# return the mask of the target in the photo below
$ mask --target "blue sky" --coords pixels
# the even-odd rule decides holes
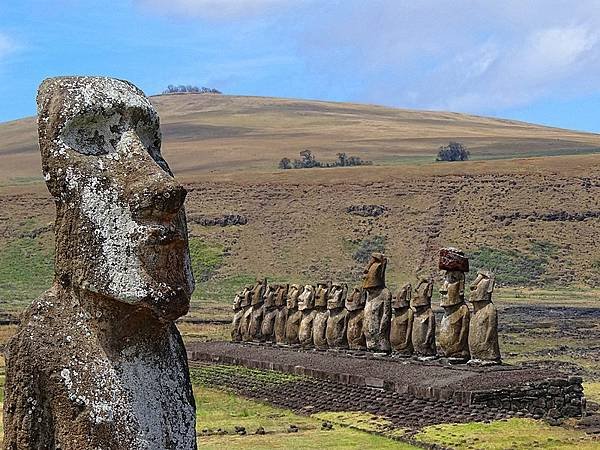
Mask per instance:
[[[192,84],[214,87],[231,94],[275,96],[372,103],[409,108],[447,110],[510,118],[569,128],[600,132],[600,2],[596,0],[561,1],[555,0],[451,0],[105,0],[0,0],[0,122],[15,119],[35,113],[35,92],[42,79],[49,76],[73,74],[105,75],[128,79],[150,94],[160,93],[168,84]]]

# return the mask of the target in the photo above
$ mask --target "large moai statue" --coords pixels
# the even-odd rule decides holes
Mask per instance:
[[[370,261],[364,272],[363,289],[366,293],[366,302],[364,310],[364,320],[363,325],[367,349],[372,351],[381,352],[389,352],[391,348],[389,340],[389,333],[391,317],[391,294],[385,283],[385,272],[387,263],[387,259],[382,253],[373,253]]]
[[[251,304],[249,321],[247,331],[244,337],[244,341],[259,341],[262,339],[261,334],[262,321],[264,312],[263,306],[264,300],[264,296],[267,286],[267,279],[260,280],[258,278],[252,290],[251,297]]]
[[[324,350],[328,348],[326,332],[327,326],[327,321],[329,313],[327,307],[328,298],[331,287],[331,283],[323,283],[318,283],[315,295],[315,316],[313,322],[313,342],[316,349],[320,350]]]
[[[275,304],[276,287],[269,284],[265,290],[263,308],[263,315],[261,327],[261,340],[265,342],[274,342],[275,338],[274,334],[275,330],[275,322],[278,311]]]
[[[327,304],[328,314],[326,329],[326,336],[328,347],[332,349],[344,349],[348,348],[348,344],[346,335],[347,327],[348,311],[345,307],[345,303],[347,295],[348,288],[346,284],[333,283],[329,292]]]
[[[472,302],[474,310],[471,319],[469,329],[469,345],[471,357],[471,363],[482,363],[486,364],[501,363],[501,357],[498,338],[498,324],[497,311],[495,306],[492,302],[492,296],[495,283],[495,275],[489,271],[479,271],[477,277],[470,286],[471,292],[470,301]]]
[[[410,303],[412,294],[412,285],[409,282],[399,289],[392,303],[392,316],[390,328],[390,342],[393,352],[401,356],[409,356],[413,354],[412,337],[412,331],[414,312],[410,307]]]
[[[242,341],[250,341],[249,328],[253,310],[252,305],[252,299],[254,287],[253,285],[248,285],[243,291],[244,296],[242,303],[242,311],[243,311],[241,319],[239,326],[239,334],[241,335]]]
[[[433,278],[429,277],[422,277],[419,282],[411,299],[411,306],[414,311],[412,334],[412,342],[414,354],[422,359],[427,359],[434,358],[437,352],[435,339],[436,323],[435,316],[431,308],[431,300],[433,292]]]
[[[313,323],[317,312],[314,308],[315,298],[315,287],[311,285],[305,285],[302,293],[298,298],[298,309],[303,314],[298,333],[298,337],[300,345],[305,348],[313,347],[314,343],[313,338]]]
[[[440,249],[439,269],[443,271],[443,282],[439,291],[441,295],[440,305],[445,311],[439,326],[438,341],[442,356],[447,357],[451,363],[465,362],[469,361],[469,345],[468,340],[470,316],[470,312],[464,298],[465,274],[469,269],[468,260],[462,251],[452,248]]]
[[[274,326],[274,339],[276,344],[286,344],[285,338],[286,324],[288,312],[287,305],[287,301],[289,286],[288,284],[280,284],[277,288],[275,295],[275,306],[277,310]]]
[[[54,282],[51,288],[34,301],[21,317],[21,324],[6,349],[6,378],[4,404],[4,449],[88,449],[137,450],[196,449],[195,407],[184,345],[173,321],[187,313],[195,282],[191,271],[184,207],[186,191],[175,179],[160,152],[161,139],[158,114],[143,93],[129,82],[102,77],[63,77],[44,80],[38,91],[38,131],[44,177],[56,205]]]
[[[347,296],[346,303],[346,308],[348,312],[347,323],[347,340],[349,349],[354,350],[366,350],[366,345],[364,331],[364,311],[366,296],[366,292],[361,288],[355,287],[351,293]]]
[[[300,345],[299,336],[300,325],[302,320],[302,311],[298,310],[299,298],[305,287],[295,284],[290,285],[287,297],[287,316],[285,332],[285,340],[288,345]]]
[[[234,300],[233,304],[233,308],[234,314],[231,326],[231,337],[232,341],[237,342],[242,341],[242,334],[241,325],[243,316],[245,311],[244,306],[245,306],[244,302],[246,295],[247,288],[245,288],[236,294]]]

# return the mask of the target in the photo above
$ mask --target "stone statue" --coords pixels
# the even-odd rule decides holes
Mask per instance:
[[[298,298],[298,310],[302,312],[302,318],[298,334],[300,345],[305,348],[311,347],[314,345],[313,336],[313,323],[317,312],[314,308],[315,298],[315,287],[311,285],[305,285],[302,293]]]
[[[261,332],[264,310],[263,308],[264,298],[267,286],[267,279],[262,280],[258,279],[252,291],[251,299],[251,310],[248,330],[244,340],[249,341],[258,341],[262,340]]]
[[[348,312],[347,319],[347,340],[349,349],[354,350],[366,350],[365,336],[363,330],[364,314],[364,310],[366,298],[366,292],[361,288],[355,287],[351,293],[347,296],[346,303],[346,308]]]
[[[331,287],[331,283],[318,283],[315,295],[315,316],[313,322],[313,340],[315,348],[320,350],[324,350],[328,348],[326,332],[327,325],[327,321],[329,313],[327,307],[328,298]]]
[[[268,285],[265,291],[263,307],[263,317],[261,327],[261,340],[267,342],[274,342],[275,338],[274,334],[275,328],[275,322],[278,311],[275,304],[275,298],[276,288],[272,285]]]
[[[299,296],[303,293],[304,287],[296,284],[290,285],[287,297],[287,316],[285,332],[285,340],[288,345],[296,345],[300,344],[299,337],[299,331],[302,318],[302,311],[298,310]]]
[[[345,308],[345,304],[348,288],[346,284],[333,283],[329,293],[327,304],[328,314],[326,329],[326,337],[328,347],[334,349],[344,349],[348,348],[348,344],[346,335],[347,327],[348,310]]]
[[[242,311],[243,311],[239,327],[239,333],[243,341],[250,341],[249,328],[253,310],[252,305],[252,298],[254,287],[253,285],[247,285],[243,292],[244,296],[242,302]]]
[[[244,301],[246,297],[246,292],[247,288],[243,288],[245,289],[237,293],[234,299],[233,305],[234,315],[232,322],[231,331],[231,335],[232,341],[238,342],[242,340],[242,334],[241,325],[243,316],[245,311],[244,306],[245,306]]]
[[[414,310],[413,325],[411,338],[414,354],[422,359],[430,359],[435,357],[437,352],[436,348],[435,333],[436,323],[434,314],[431,308],[431,299],[433,292],[433,279],[429,277],[422,277],[417,285],[414,295],[411,299],[411,306]]]
[[[282,284],[278,286],[275,295],[275,306],[277,310],[274,326],[274,335],[275,343],[280,344],[285,344],[286,342],[285,338],[286,324],[288,312],[287,307],[287,300],[289,285],[287,284]]]
[[[363,289],[366,293],[366,302],[364,310],[364,321],[363,326],[367,349],[372,351],[381,352],[389,352],[391,349],[389,339],[389,333],[391,317],[391,294],[385,285],[385,272],[387,263],[387,259],[382,253],[373,253],[370,261],[364,272]]]
[[[501,358],[498,337],[498,324],[497,311],[492,301],[492,295],[495,283],[495,275],[489,271],[479,271],[477,277],[470,286],[471,292],[470,300],[474,309],[470,324],[468,337],[472,363],[501,363]]]
[[[129,82],[102,77],[63,77],[44,80],[38,91],[38,131],[44,177],[56,204],[54,284],[23,313],[18,331],[7,346],[6,379],[4,405],[4,449],[98,449],[129,450],[196,449],[195,407],[184,345],[173,321],[187,313],[194,286],[183,203],[187,192],[175,179],[160,152],[161,139],[158,114],[143,93]]]
[[[439,327],[438,340],[442,356],[448,357],[451,363],[467,362],[469,358],[469,345],[468,340],[470,316],[470,312],[464,298],[465,274],[468,270],[468,260],[460,250],[449,248],[440,250],[440,258],[439,267],[443,272],[444,280],[439,291],[441,295],[440,305],[445,310]]]
[[[393,352],[401,356],[409,356],[413,354],[413,349],[411,337],[412,331],[414,313],[410,306],[412,291],[412,287],[409,282],[400,288],[395,297],[392,304],[392,316],[390,330],[390,342]]]

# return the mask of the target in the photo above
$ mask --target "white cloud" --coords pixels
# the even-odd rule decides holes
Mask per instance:
[[[9,37],[2,33],[0,33],[0,60],[17,49],[16,45]]]
[[[148,8],[156,12],[167,15],[175,15],[189,17],[197,17],[209,19],[223,19],[243,17],[252,17],[260,14],[267,13],[279,8],[289,5],[299,0],[137,0],[142,7]]]

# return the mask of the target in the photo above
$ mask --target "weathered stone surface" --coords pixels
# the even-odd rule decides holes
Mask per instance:
[[[264,310],[263,308],[264,296],[267,286],[267,279],[262,280],[257,280],[251,294],[251,309],[245,314],[249,314],[247,331],[243,340],[248,341],[258,341],[262,339],[261,332]]]
[[[315,287],[311,285],[305,285],[302,293],[298,298],[298,310],[302,312],[302,317],[298,333],[299,344],[304,347],[311,347],[314,345],[313,338],[313,322],[316,315],[314,308]]]
[[[469,272],[469,263],[468,258],[466,258],[463,252],[455,248],[450,247],[446,248],[440,249],[439,258],[439,269],[441,270],[452,271]]]
[[[334,283],[330,291],[327,306],[329,311],[326,329],[326,336],[328,347],[333,348],[344,349],[348,347],[346,334],[347,328],[348,312],[345,308],[345,304],[348,288],[346,284],[338,284]]]
[[[435,356],[437,352],[436,348],[435,335],[436,323],[435,316],[431,308],[431,299],[433,291],[433,278],[421,278],[415,290],[415,294],[410,301],[414,311],[412,334],[412,341],[414,352],[417,356],[426,357]]]
[[[231,331],[231,337],[233,341],[241,341],[243,335],[241,327],[242,319],[244,315],[245,311],[245,306],[244,302],[248,288],[244,288],[243,290],[236,294],[234,299],[233,306],[234,315],[232,320]]]
[[[470,323],[468,336],[470,352],[473,362],[482,361],[500,362],[501,358],[498,336],[498,320],[496,307],[492,302],[492,296],[495,283],[495,277],[493,273],[489,271],[479,271],[477,277],[470,286],[471,292],[470,300],[473,305],[473,312]]]
[[[389,352],[391,348],[389,340],[389,330],[391,318],[391,294],[385,283],[385,272],[387,264],[387,259],[382,253],[373,253],[370,261],[364,272],[363,288],[366,293],[366,301],[364,311],[363,331],[365,336],[367,350],[382,352]]]
[[[289,288],[287,299],[287,314],[285,334],[285,340],[287,344],[292,345],[299,344],[299,331],[302,318],[302,311],[298,310],[298,300],[304,289],[303,287],[292,283]]]
[[[414,315],[413,311],[410,307],[410,303],[412,291],[412,287],[409,282],[400,288],[392,302],[392,316],[390,328],[390,343],[393,352],[407,356],[413,353],[412,339],[411,338]]]
[[[439,291],[441,295],[440,306],[444,307],[444,314],[440,323],[438,337],[438,342],[442,356],[466,362],[469,358],[469,346],[468,342],[470,315],[469,309],[465,302],[464,297],[465,274],[460,271],[452,271],[448,270],[444,272],[444,279],[441,287]]]
[[[263,317],[261,325],[261,340],[268,342],[274,342],[275,338],[274,334],[275,332],[275,322],[278,311],[275,304],[275,298],[276,288],[272,285],[268,285],[265,292],[263,307]]]
[[[185,189],[175,181],[160,152],[159,116],[143,93],[126,81],[95,77],[66,77],[44,80],[38,92],[39,139],[44,176],[57,208],[55,275],[54,285],[24,312],[20,328],[7,347],[7,368],[4,407],[4,447],[8,449],[60,448],[65,449],[196,449],[195,409],[184,346],[173,321],[187,312],[194,283],[190,267],[184,208]]]
[[[318,283],[315,298],[315,316],[313,322],[313,341],[315,348],[323,350],[328,348],[326,333],[328,315],[327,304],[330,288],[331,290],[331,282],[327,283]]]
[[[285,331],[288,312],[287,305],[287,300],[289,285],[287,284],[281,284],[277,289],[275,296],[275,305],[277,309],[274,326],[274,339],[277,344],[285,344]]]
[[[364,313],[364,308],[366,297],[366,292],[364,292],[362,288],[355,287],[352,292],[348,295],[346,302],[346,308],[348,312],[347,323],[347,340],[349,348],[353,350],[365,350],[366,348],[365,338],[363,329]]]

